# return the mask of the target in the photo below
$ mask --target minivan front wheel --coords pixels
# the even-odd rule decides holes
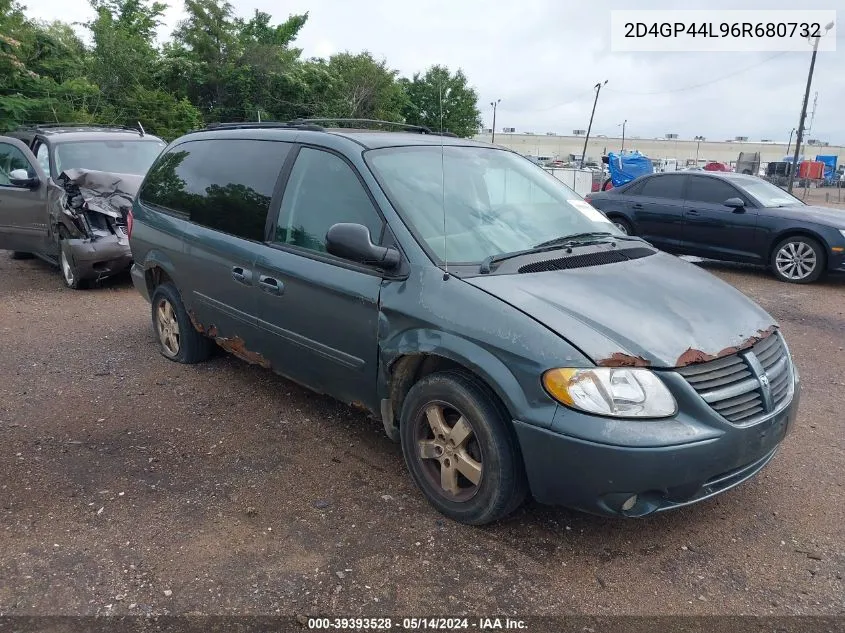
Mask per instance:
[[[400,425],[401,444],[406,463],[413,479],[432,505],[443,514],[459,522],[476,525],[488,523],[506,516],[522,502],[526,494],[525,479],[521,459],[512,434],[507,427],[510,421],[487,388],[473,377],[461,372],[444,372],[428,375],[413,386],[403,404]]]
[[[822,247],[816,240],[803,236],[793,236],[783,240],[774,248],[771,263],[772,270],[780,280],[792,283],[810,283],[816,281],[824,271],[825,257]]]

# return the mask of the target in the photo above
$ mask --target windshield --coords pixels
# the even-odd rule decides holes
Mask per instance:
[[[492,148],[463,146],[416,146],[379,149],[367,152],[367,160],[388,196],[418,236],[438,260],[453,263],[478,263],[491,256],[532,248],[544,242],[569,235],[595,232],[620,233],[606,218],[560,181],[526,159],[511,152]]]
[[[765,180],[759,179],[752,181],[743,181],[740,185],[742,189],[759,201],[762,206],[768,208],[783,206],[805,205],[802,201],[779,187]]]
[[[126,174],[144,175],[166,144],[162,141],[122,140],[105,140],[99,141],[65,142],[56,145],[54,157],[57,175],[68,169],[77,168]]]

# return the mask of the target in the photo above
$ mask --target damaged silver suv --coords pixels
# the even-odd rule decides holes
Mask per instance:
[[[126,228],[126,219],[134,196],[146,171],[166,144],[161,139],[130,128],[55,124],[22,128],[0,139],[0,249],[12,250],[15,259],[36,256],[60,267],[65,283],[72,288],[82,288],[90,282],[126,271],[132,263]]]

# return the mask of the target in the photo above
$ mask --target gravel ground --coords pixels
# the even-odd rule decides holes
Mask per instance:
[[[224,354],[196,367],[167,362],[155,349],[147,305],[124,278],[90,291],[66,291],[56,271],[37,261],[14,261],[0,253],[0,614],[343,614],[348,615],[567,614],[845,614],[845,467],[843,463],[845,377],[839,370],[845,344],[845,279],[832,279],[807,287],[783,284],[755,269],[705,263],[706,267],[759,302],[780,321],[804,380],[799,422],[772,463],[757,478],[721,496],[695,506],[640,520],[611,520],[529,503],[506,521],[484,528],[465,527],[441,518],[418,494],[405,470],[399,447],[386,440],[378,423],[349,408]]]

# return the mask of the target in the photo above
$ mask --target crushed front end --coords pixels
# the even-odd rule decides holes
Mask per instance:
[[[100,279],[126,271],[131,266],[132,258],[128,240],[127,219],[135,195],[142,181],[142,176],[81,169],[65,170],[56,180],[61,190],[51,206],[51,220],[61,239],[61,246],[72,263],[79,279]]]

